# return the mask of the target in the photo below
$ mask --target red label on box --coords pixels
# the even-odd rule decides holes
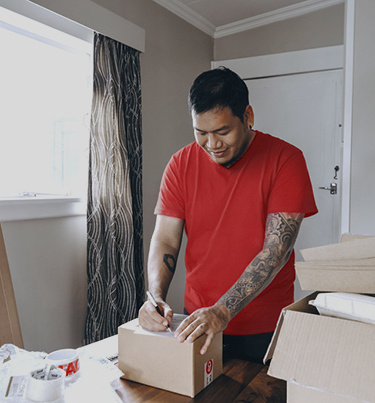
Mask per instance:
[[[212,359],[205,363],[205,374],[204,385],[205,387],[212,383],[213,379],[213,361]]]

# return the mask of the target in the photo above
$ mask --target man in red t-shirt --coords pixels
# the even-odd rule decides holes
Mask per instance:
[[[151,241],[148,265],[149,287],[164,316],[160,316],[148,300],[140,309],[139,320],[141,326],[152,331],[163,331],[174,315],[166,300],[167,292],[175,270],[183,229],[188,237],[185,258],[186,271],[185,308],[190,315],[175,332],[178,341],[193,341],[204,333],[208,335],[200,354],[206,352],[216,333],[224,331],[224,356],[253,360],[260,362],[270,341],[281,309],[293,301],[294,265],[294,244],[303,218],[317,213],[310,179],[302,152],[285,141],[252,129],[254,122],[253,110],[248,102],[248,88],[241,78],[228,69],[222,68],[203,72],[194,82],[189,95],[189,102],[196,142],[185,147],[172,157],[165,170],[155,211],[157,215],[155,230]]]

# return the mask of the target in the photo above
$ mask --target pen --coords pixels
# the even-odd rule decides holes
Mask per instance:
[[[148,291],[146,291],[146,293],[150,301],[160,315],[163,316],[163,315],[160,309],[151,293]],[[166,325],[168,331],[171,332],[171,330],[169,324]]]

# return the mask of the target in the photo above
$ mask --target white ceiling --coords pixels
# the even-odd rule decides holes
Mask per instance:
[[[326,7],[343,2],[345,0],[153,0],[157,3],[161,5],[215,38],[228,35],[248,29],[300,15]]]

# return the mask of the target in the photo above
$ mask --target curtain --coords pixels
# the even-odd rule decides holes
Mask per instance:
[[[90,139],[89,176],[87,215],[87,245],[88,309],[85,330],[85,344],[91,343],[116,334],[118,326],[136,317],[139,309],[144,300],[145,285],[144,278],[143,249],[142,161],[141,116],[141,96],[139,52],[100,34],[96,33],[94,37],[94,76]]]

